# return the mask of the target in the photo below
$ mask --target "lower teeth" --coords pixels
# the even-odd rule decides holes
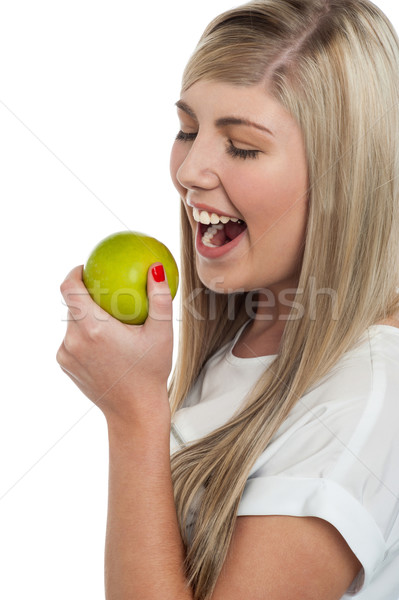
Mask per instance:
[[[217,248],[218,246],[213,244],[208,240],[204,238],[202,238],[202,242],[205,246],[213,248]]]
[[[214,244],[213,245],[211,241],[213,237],[217,232],[219,230],[223,229],[224,225],[219,223],[220,224],[213,225],[209,228],[205,232],[202,237],[202,242],[205,246],[214,248],[218,247],[218,246]]]

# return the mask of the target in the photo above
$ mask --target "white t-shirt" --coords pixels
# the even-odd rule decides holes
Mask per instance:
[[[364,567],[341,600],[355,596],[359,600],[399,600],[399,329],[384,325],[374,325],[367,330],[355,348],[345,354],[331,372],[320,383],[300,399],[251,470],[238,511],[238,515],[282,515],[319,517],[331,523],[342,535]],[[246,323],[232,341],[225,345],[208,360],[180,410],[174,416],[171,437],[171,452],[206,435],[229,420],[240,407],[259,376],[272,364],[275,356],[247,358],[236,357],[232,350]]]

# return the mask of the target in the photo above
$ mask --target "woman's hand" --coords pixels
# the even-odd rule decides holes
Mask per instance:
[[[109,444],[109,482],[107,528],[105,555],[105,582],[107,598],[178,598],[182,600],[193,600],[184,576],[184,550],[178,527],[170,468],[169,444],[170,412],[167,391],[167,381],[172,365],[173,336],[172,327],[172,300],[167,280],[158,283],[153,279],[150,266],[147,281],[147,291],[149,299],[149,316],[143,325],[126,325],[113,318],[92,301],[82,281],[82,267],[76,267],[67,277],[60,288],[69,310],[66,335],[56,357],[62,368],[76,384],[103,412],[107,420]]]
[[[172,365],[173,339],[172,314],[172,299],[167,280],[157,283],[152,274],[153,264],[148,271],[147,292],[149,299],[149,316],[143,325],[129,325],[121,323],[99,307],[91,298],[82,280],[83,266],[77,267],[70,272],[61,286],[61,292],[68,307],[68,322],[66,334],[57,354],[57,360],[61,367],[87,397],[93,401],[103,412],[108,422],[132,423],[140,425],[153,424],[155,416],[165,419],[171,419],[166,391],[168,378]]]

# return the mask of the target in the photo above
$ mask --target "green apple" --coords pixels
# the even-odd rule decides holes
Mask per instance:
[[[165,245],[153,237],[137,232],[124,231],[110,235],[96,245],[84,266],[83,273],[83,280],[93,300],[107,312],[122,322],[137,325],[144,323],[148,315],[147,280],[148,269],[152,263],[159,262],[163,264],[173,299],[177,291],[179,278],[177,265],[172,254]]]

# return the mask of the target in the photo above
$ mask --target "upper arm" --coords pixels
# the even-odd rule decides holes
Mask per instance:
[[[361,565],[339,532],[329,522],[313,517],[272,516],[238,516],[231,546],[211,600],[299,600],[339,600],[359,572]]]

